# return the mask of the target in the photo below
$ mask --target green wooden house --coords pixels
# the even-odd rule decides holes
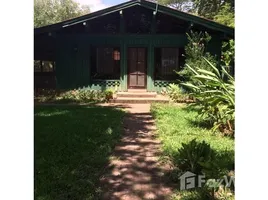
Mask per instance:
[[[120,91],[128,91],[128,89],[144,89],[149,92],[156,91],[160,91],[177,78],[173,70],[180,70],[184,63],[184,48],[187,43],[186,32],[190,30],[197,31],[207,31],[212,37],[208,47],[209,52],[220,57],[221,49],[221,45],[224,40],[234,37],[234,29],[214,22],[206,19],[143,0],[134,0],[70,20],[43,27],[34,29],[34,51],[35,87],[66,89],[82,88],[84,87],[101,90],[111,87],[115,87]]]

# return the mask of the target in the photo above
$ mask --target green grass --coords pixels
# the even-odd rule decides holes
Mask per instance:
[[[109,156],[114,146],[120,137],[122,129],[122,119],[124,115],[123,111],[114,108],[93,106],[35,106],[34,120],[35,170],[35,199],[40,200],[70,199],[74,200],[79,199],[96,199],[98,194],[98,181],[99,177],[103,171],[105,164],[109,161]]]
[[[198,141],[204,141],[209,144],[214,151],[217,152],[218,160],[221,161],[220,172],[225,173],[234,170],[234,139],[227,137],[222,136],[221,132],[212,132],[208,127],[207,129],[204,122],[198,117],[198,113],[193,109],[185,105],[179,106],[164,104],[153,104],[151,107],[151,111],[156,121],[157,131],[158,138],[162,141],[162,145],[163,155],[169,157],[173,162],[176,166],[176,162],[178,159],[178,149],[182,148],[182,143],[187,143],[194,139]],[[180,195],[184,195],[182,199],[191,199],[190,195],[198,195],[201,193],[191,192],[186,192],[186,196],[184,192],[181,192]]]

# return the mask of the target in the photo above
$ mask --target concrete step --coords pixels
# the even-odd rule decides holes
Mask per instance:
[[[140,92],[134,91],[136,92],[119,92],[115,95],[119,98],[119,97],[130,98],[155,98],[157,94],[156,92]]]
[[[151,103],[155,102],[168,103],[169,101],[169,99],[167,98],[137,98],[137,97],[135,98],[131,97],[133,98],[125,97],[118,97],[109,101],[111,102],[109,103],[131,103],[135,104],[134,103],[138,104]]]
[[[133,93],[145,93],[148,91],[145,89],[128,89],[128,92]]]

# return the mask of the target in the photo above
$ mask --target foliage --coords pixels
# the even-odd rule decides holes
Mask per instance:
[[[222,58],[221,60],[224,65],[225,67],[226,65],[226,69],[230,74],[234,75],[234,69],[235,53],[234,40],[232,39],[227,42],[224,42],[222,46]]]
[[[191,1],[193,0],[158,0],[157,2],[162,5],[164,5],[181,11],[188,12],[191,10],[193,2]]]
[[[34,154],[35,160],[34,165],[34,195],[36,200],[67,199],[98,199],[99,178],[103,173],[104,166],[109,162],[109,158],[112,150],[120,138],[122,131],[122,121],[125,113],[121,110],[110,107],[88,106],[35,106],[34,113]]]
[[[210,68],[206,61],[201,58],[204,57],[211,62],[211,63],[216,64],[216,59],[208,52],[206,52],[206,49],[207,45],[211,39],[211,36],[207,33],[190,31],[190,33],[187,33],[188,43],[185,47],[185,55],[186,53],[185,65],[189,65],[193,67],[194,69],[197,67],[204,69],[210,69]],[[186,67],[184,67],[182,71],[176,72],[178,74],[184,77],[185,80],[190,80],[193,74],[193,72]]]
[[[163,143],[163,153],[178,160],[177,153],[178,155],[178,149],[182,147],[182,143],[187,143],[194,139],[200,142],[204,141],[210,145],[218,154],[226,154],[226,152],[224,151],[233,152],[226,157],[228,164],[233,163],[234,140],[229,137],[222,137],[219,131],[214,132],[206,127],[202,122],[204,121],[198,117],[199,115],[195,107],[184,104],[177,106],[170,104],[162,104],[156,103],[151,105],[151,111],[154,118],[156,119],[157,133],[158,136]]]
[[[113,97],[114,91],[112,89],[108,89],[104,91],[105,99],[107,101],[111,100],[109,99],[113,99]]]
[[[234,0],[161,0],[155,1],[157,0],[150,0],[152,1],[178,10],[186,12],[213,20],[219,23],[229,26],[234,27]]]
[[[90,11],[89,7],[84,5],[82,6],[78,3],[73,0],[34,0],[34,28],[39,27],[63,21],[77,17],[84,15],[89,13]]]
[[[47,91],[45,90],[41,93],[38,94],[41,96],[37,96],[36,99],[41,99],[42,102],[66,103],[70,102],[79,103],[100,102],[106,102],[113,98],[114,91],[112,89],[108,89],[104,91],[94,90],[85,88],[83,89],[77,89],[59,92],[60,91]]]
[[[211,68],[211,70],[205,70],[201,68],[197,67],[194,70],[190,65],[186,65],[195,75],[192,76],[191,80],[194,80],[186,83],[182,83],[180,84],[187,87],[192,90],[192,94],[197,100],[196,104],[200,107],[199,111],[201,115],[211,122],[214,126],[214,130],[218,128],[222,131],[227,134],[234,134],[235,104],[234,100],[235,96],[234,78],[226,71],[223,66],[221,72],[210,62],[206,58],[202,58],[207,62]],[[227,81],[223,80],[227,77]],[[224,79],[222,75],[226,76]]]
[[[193,8],[193,12],[200,16],[202,16],[209,19],[213,19],[213,18],[219,10],[221,6],[221,0],[194,0]]]
[[[204,141],[200,142],[198,142],[194,139],[187,143],[182,143],[182,147],[178,151],[179,164],[179,168],[184,171],[189,171],[196,174],[201,174],[202,170],[202,162],[210,162],[210,161],[215,159],[215,153],[211,148],[209,144]]]
[[[191,161],[190,163],[199,163],[195,165],[208,177],[215,178],[220,178],[224,175],[227,175],[234,170],[234,140],[229,137],[222,137],[218,131],[214,133],[209,129],[204,126],[202,119],[198,118],[199,115],[195,108],[188,105],[181,104],[180,106],[161,104],[152,104],[151,109],[153,116],[156,120],[157,132],[157,137],[161,140],[163,153],[162,157],[169,157],[174,165],[175,173],[173,175],[175,179],[176,176],[178,181],[179,174],[183,173],[177,166],[184,170],[188,170],[186,165],[182,165],[184,160],[181,156]],[[211,193],[208,188],[203,187],[188,191],[178,191],[178,195],[174,194],[174,199],[202,199],[206,200],[212,198]],[[225,193],[216,190],[215,193],[214,199],[221,199],[217,197],[229,196],[231,192],[234,197],[233,190]],[[197,152],[199,148],[204,153]],[[178,149],[179,149],[185,153],[179,153]],[[202,150],[202,146],[206,148],[206,150]],[[182,147],[184,143],[186,146],[186,148]],[[205,145],[201,145],[204,141]],[[189,155],[187,152],[193,153]],[[206,160],[206,162],[202,162],[202,160]],[[206,167],[211,164],[211,167]],[[198,157],[195,155],[202,155]]]
[[[170,98],[172,100],[175,102],[181,102],[186,100],[189,99],[188,95],[183,91],[181,87],[180,87],[176,84],[172,83],[171,85],[170,83],[167,89],[167,94]]]
[[[230,189],[231,188],[225,188],[227,187],[220,186],[216,194],[215,193],[215,198],[218,200],[235,200],[235,197],[233,193]]]
[[[214,20],[217,22],[230,27],[235,27],[235,14],[233,9],[232,9],[230,4],[228,3],[227,3],[223,5],[222,6],[219,11],[214,17]]]
[[[71,90],[64,93],[58,98],[58,100],[60,99],[73,101],[82,102],[103,101],[108,101],[113,98],[113,92],[110,90],[101,91],[95,90],[84,89],[81,89],[77,90]]]

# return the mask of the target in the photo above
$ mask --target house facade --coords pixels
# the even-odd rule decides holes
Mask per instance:
[[[153,3],[141,0],[136,0],[124,3],[80,17],[63,22],[35,29],[34,32],[34,51],[35,87],[40,88],[47,88],[70,89],[87,87],[92,89],[103,90],[111,87],[115,88],[119,91],[128,91],[128,89],[144,89],[150,92],[154,91],[159,92],[173,82],[178,78],[174,70],[178,71],[184,66],[184,48],[187,43],[187,38],[186,34],[189,30],[198,31],[205,31],[209,33],[212,38],[208,46],[208,51],[219,58],[221,53],[221,46],[223,41],[234,37],[234,29],[214,22],[206,19],[195,16]]]

